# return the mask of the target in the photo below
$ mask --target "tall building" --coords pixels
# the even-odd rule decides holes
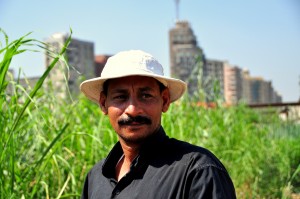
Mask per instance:
[[[57,66],[55,66],[49,75],[49,81],[51,82],[55,92],[56,92],[57,96],[63,97],[63,98],[67,96],[68,87],[70,92],[74,96],[79,95],[79,85],[82,79],[95,77],[94,72],[95,68],[94,57],[94,43],[77,39],[72,38],[72,39],[65,53],[65,57],[68,63],[68,67],[64,62],[60,61]],[[54,34],[46,40],[49,50],[53,51],[57,53],[61,50],[64,43],[65,43],[69,36],[68,34],[58,33]],[[45,62],[47,68],[49,66],[53,59],[46,51]]]
[[[271,81],[266,81],[261,77],[251,77],[249,73],[249,71],[244,71],[243,74],[243,97],[245,102],[249,104],[263,104],[274,103],[278,103],[282,102],[282,98],[274,89]]]
[[[199,75],[201,75],[201,71],[205,61],[204,55],[202,49],[197,45],[197,41],[192,29],[187,21],[177,21],[175,25],[169,32],[169,39],[170,61],[170,68],[171,76],[178,78],[188,83],[188,93],[192,95],[197,91],[198,85]]]
[[[209,101],[214,101],[219,98],[224,99],[224,69],[227,62],[213,59],[206,59],[206,62],[203,68],[203,88],[206,94],[206,101],[211,102]]]
[[[196,96],[200,95],[197,100],[203,100],[207,102],[214,101],[217,99],[222,99],[229,104],[236,104],[241,101],[251,104],[264,103],[274,103],[281,102],[281,96],[274,90],[270,81],[266,81],[260,77],[251,77],[248,71],[245,71],[236,66],[231,66],[227,61],[223,61],[212,59],[206,59],[202,49],[197,44],[197,40],[190,25],[187,21],[177,21],[174,27],[170,29],[169,34],[170,66],[171,76],[178,78],[188,83],[188,94]]]
[[[236,66],[232,66],[228,63],[226,62],[224,66],[224,94],[225,102],[233,105],[238,103],[243,97],[243,70],[240,68]]]

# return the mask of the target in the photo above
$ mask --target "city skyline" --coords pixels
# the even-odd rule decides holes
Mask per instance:
[[[225,3],[220,1],[206,2],[198,2],[194,0],[182,0],[179,5],[180,9],[179,19],[189,21],[199,44],[207,58],[225,60],[242,68],[247,68],[252,76],[260,76],[273,82],[274,87],[282,96],[284,101],[298,101],[300,90],[299,86],[300,64],[300,59],[298,55],[300,51],[300,26],[298,22],[299,9],[296,1],[272,1],[268,0],[263,2],[257,1],[246,1],[242,3],[237,1],[229,1]],[[114,54],[119,51],[129,49],[142,49],[151,53],[161,61],[168,75],[170,71],[169,67],[168,30],[175,25],[175,1],[171,0],[162,2],[158,1],[129,2],[129,1],[117,3],[101,1],[90,1],[86,3],[73,3],[69,10],[66,9],[71,2],[67,0],[63,2],[55,1],[51,4],[31,1],[24,2],[17,0],[13,2],[9,1],[0,1],[0,9],[2,20],[0,26],[8,35],[11,41],[20,37],[33,30],[31,38],[43,40],[56,32],[68,32],[71,26],[74,38],[95,42],[95,55],[102,54]],[[27,76],[40,75],[44,70],[44,57],[35,56],[29,57],[21,57],[14,61],[16,65],[22,65]]]

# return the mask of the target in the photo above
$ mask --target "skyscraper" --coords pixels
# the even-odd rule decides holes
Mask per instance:
[[[240,68],[236,66],[232,66],[228,63],[226,62],[224,66],[224,92],[225,102],[229,104],[237,104],[243,97],[243,70]]]
[[[79,93],[79,88],[80,78],[91,78],[95,76],[94,73],[95,68],[94,57],[94,43],[92,42],[84,41],[72,38],[67,50],[66,49],[65,57],[67,61],[69,66],[62,62],[61,62],[55,67],[53,69],[49,75],[49,79],[53,86],[54,90],[58,96],[63,97],[67,97],[67,87],[69,88],[70,92],[73,96],[77,96]],[[58,53],[69,36],[68,34],[58,33],[54,34],[46,40],[50,50]],[[46,63],[46,67],[48,67],[52,60],[53,60],[46,51],[45,61]]]
[[[169,34],[169,39],[170,61],[170,66],[171,76],[178,78],[188,83],[188,93],[191,95],[195,94],[198,88],[198,84],[199,76],[201,73],[202,68],[205,61],[204,55],[202,49],[197,45],[197,41],[192,29],[187,21],[177,21],[174,28],[170,29]]]

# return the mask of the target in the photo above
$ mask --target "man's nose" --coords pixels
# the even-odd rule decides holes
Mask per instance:
[[[134,98],[130,98],[128,101],[128,103],[125,110],[125,113],[131,116],[136,116],[142,113],[142,109],[140,103],[139,104],[138,99]]]

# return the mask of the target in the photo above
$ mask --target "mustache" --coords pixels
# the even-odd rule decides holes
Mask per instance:
[[[152,122],[150,118],[143,116],[138,116],[132,117],[134,116],[127,116],[129,117],[125,117],[118,120],[118,124],[121,125],[129,125],[133,123],[134,122],[141,124],[145,124],[150,125]]]

